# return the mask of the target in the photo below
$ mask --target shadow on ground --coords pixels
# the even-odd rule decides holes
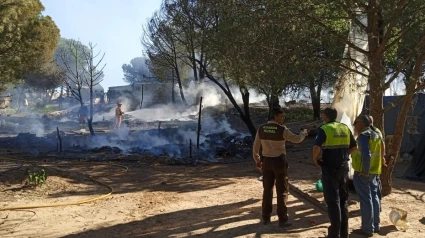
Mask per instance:
[[[276,220],[267,226],[260,224],[260,206],[252,207],[253,204],[260,202],[260,199],[251,199],[239,202],[228,204],[183,210],[151,216],[140,220],[83,232],[66,236],[67,238],[86,237],[156,237],[186,237],[191,236],[214,237],[231,237],[249,235],[255,234],[255,238],[267,234],[284,234],[284,237],[301,237],[300,233],[307,230],[323,228],[328,227],[323,225],[326,221],[327,216],[317,212],[317,210],[311,209],[311,204],[299,203],[304,200],[298,196],[296,200],[288,203],[289,209],[289,215],[294,224],[289,228],[279,228]],[[315,220],[316,225],[312,225],[311,220]],[[209,220],[212,216],[215,219]]]

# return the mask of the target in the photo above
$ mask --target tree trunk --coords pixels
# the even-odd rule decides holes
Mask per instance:
[[[198,80],[198,74],[197,65],[195,60],[191,60],[193,72],[194,78],[194,80],[197,84]],[[192,50],[191,55],[192,53],[192,59],[195,59],[195,53],[193,48],[193,44],[192,46]]]
[[[320,117],[321,111],[321,105],[320,98],[314,98],[312,97],[313,116],[314,120],[320,120],[321,116]]]
[[[95,136],[95,134],[92,123],[94,121],[92,120],[94,119],[90,118],[86,121],[88,121],[88,126],[91,136]]]
[[[256,133],[256,129],[250,117],[249,100],[249,91],[245,88],[243,89],[241,89],[241,93],[243,102],[244,111],[243,115],[240,115],[242,120],[247,126],[249,131],[253,138],[255,138]]]
[[[382,187],[382,196],[386,196],[390,194],[392,190],[392,173],[395,166],[395,162],[398,158],[404,133],[405,125],[409,110],[411,106],[417,90],[417,83],[422,75],[423,63],[425,59],[425,54],[418,56],[418,59],[416,60],[416,64],[412,73],[412,77],[405,81],[409,82],[406,88],[406,94],[400,111],[398,115],[394,133],[391,145],[388,152],[387,161],[387,167],[383,167],[381,175]]]
[[[314,78],[310,78],[310,82],[309,89],[312,102],[313,112],[314,121],[315,120],[320,120],[321,107],[320,109],[321,104],[320,100],[321,96],[321,91],[322,87],[323,77],[322,72],[320,77],[321,77],[317,86],[317,91],[316,88],[315,82]]]
[[[268,115],[268,119],[271,120],[272,118],[272,112],[273,108],[279,108],[280,106],[278,96],[274,93],[272,93],[268,101],[269,111]]]
[[[172,93],[171,91],[172,95],[172,103],[175,103],[175,83],[174,70],[172,70]]]
[[[205,77],[205,73],[204,71],[200,66],[199,71],[199,79],[202,81]],[[201,62],[205,62],[204,59],[204,53],[202,51],[202,46],[201,48],[201,52],[202,52],[200,56],[200,60]]]
[[[374,125],[384,132],[384,116],[382,112],[383,106],[383,102],[384,90],[383,85],[385,81],[385,75],[383,63],[384,56],[381,51],[380,44],[383,38],[382,33],[383,29],[379,29],[382,27],[382,23],[381,14],[379,14],[378,4],[379,4],[377,0],[370,0],[367,9],[367,26],[368,42],[369,50],[368,59],[370,67],[369,79],[368,79],[370,88],[369,91],[374,93],[370,95],[370,113],[374,119]]]
[[[199,149],[200,136],[201,126],[201,122],[202,106],[202,97],[200,97],[199,108],[198,119],[197,136],[197,149]]]
[[[250,115],[245,113],[248,112],[249,113],[249,93],[242,94],[243,102],[244,104],[245,114],[239,106],[235,100],[230,90],[228,90],[224,91],[224,92],[234,107],[238,112],[242,120],[246,125],[253,139],[255,138],[256,133],[256,129],[252,122],[250,118]],[[219,84],[219,82],[215,80],[211,80]],[[211,79],[211,78],[207,76],[207,77]]]
[[[88,120],[87,119],[89,129],[91,136],[94,136],[95,134],[92,124],[93,120],[93,113],[94,115],[93,108],[94,108],[93,105],[93,79],[91,79],[90,92],[90,116]]]
[[[143,106],[144,92],[144,84],[142,84],[141,93],[141,94],[140,108],[141,110]]]
[[[414,95],[413,91],[405,96],[400,112],[399,112],[391,145],[389,148],[388,153],[386,160],[387,166],[382,168],[381,178],[382,184],[382,196],[386,196],[390,194],[392,190],[392,173],[395,166],[395,163],[398,157],[401,146],[402,141],[404,134],[404,129],[410,106],[413,100]]]
[[[199,65],[200,63],[200,67],[205,73],[206,77],[210,79],[213,82],[219,87],[220,87],[239,114],[241,118],[248,128],[253,140],[255,139],[256,133],[256,129],[252,122],[250,118],[249,109],[249,94],[247,91],[244,93],[242,95],[244,106],[245,114],[235,100],[228,86],[227,82],[223,79],[225,86],[224,86],[215,78],[211,75],[210,75],[206,69],[204,64],[198,60],[196,60]]]
[[[374,93],[369,93],[370,105],[370,114],[374,119],[374,125],[382,131],[384,137],[385,139],[384,122],[383,103],[385,75],[383,63],[384,56],[382,52],[382,48],[381,44],[383,36],[382,35],[383,29],[379,29],[382,25],[381,13],[379,15],[378,1],[374,0],[369,0],[369,3],[367,11],[367,28],[369,52],[368,57],[370,68],[368,81],[369,85],[369,91]],[[381,175],[383,191],[381,192],[388,195],[391,191],[391,175],[392,169],[390,169],[391,165],[388,165],[390,173],[388,171]]]
[[[187,102],[186,102],[184,94],[181,80],[179,72],[178,67],[175,67],[175,70],[178,83],[180,92],[180,94],[182,101],[186,106],[187,104]]]
[[[379,128],[383,133],[384,131],[384,124],[383,103],[383,98],[384,94],[382,80],[380,74],[375,76],[371,75],[369,79],[370,91],[370,92],[374,92],[369,94],[370,102],[370,115],[372,115],[374,119],[374,125]],[[371,64],[371,70],[373,67]],[[370,71],[373,72],[372,70]]]

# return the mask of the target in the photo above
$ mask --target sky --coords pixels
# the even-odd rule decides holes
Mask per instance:
[[[159,10],[162,0],[41,0],[45,10],[42,15],[48,15],[53,19],[60,31],[61,37],[72,39],[79,40],[86,45],[90,42],[97,44],[95,52],[100,51],[106,55],[102,62],[107,63],[104,72],[105,76],[104,80],[101,84],[106,92],[110,86],[117,86],[126,84],[123,80],[122,64],[130,64],[131,59],[143,56],[143,50],[140,41],[143,27],[155,11]]]

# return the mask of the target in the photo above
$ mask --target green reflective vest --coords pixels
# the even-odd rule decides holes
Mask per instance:
[[[378,133],[374,132],[371,128],[368,128],[359,134],[367,136],[369,139],[369,147],[371,155],[370,167],[369,174],[381,174],[382,165],[381,154],[381,137]],[[358,146],[359,149],[351,155],[352,161],[352,168],[357,172],[362,172],[363,164],[362,166],[361,148]],[[358,145],[358,141],[357,139],[357,143]]]
[[[350,143],[350,129],[344,124],[336,122],[330,122],[325,124],[320,127],[325,132],[326,136],[326,140],[322,146],[322,149],[332,149],[347,148],[348,150]]]
[[[382,140],[383,140],[383,135],[381,131],[376,127],[374,126],[370,126],[371,128],[374,132],[378,133]]]

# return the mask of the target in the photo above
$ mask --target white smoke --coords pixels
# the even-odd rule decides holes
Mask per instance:
[[[222,117],[217,120],[216,120],[212,117],[208,116],[208,117],[202,119],[202,129],[203,133],[210,134],[225,132],[229,132],[231,134],[237,132],[233,129],[232,129],[226,117],[223,115]]]
[[[45,135],[45,131],[44,124],[37,120],[32,120],[30,124],[30,131],[28,131],[32,134],[34,134],[38,137],[43,137]]]
[[[204,110],[209,107],[214,107],[227,104],[231,105],[225,94],[213,83],[209,81],[195,85],[191,84],[190,89],[185,89],[185,96],[188,106],[181,103],[161,105],[129,111],[130,99],[121,99],[123,106],[124,116],[124,120],[137,121],[139,128],[135,131],[131,131],[124,122],[119,130],[113,130],[112,135],[105,137],[101,136],[97,139],[92,141],[92,146],[96,147],[101,146],[115,146],[125,151],[130,152],[137,148],[138,153],[145,151],[155,154],[165,153],[169,156],[179,156],[183,153],[182,148],[188,149],[190,140],[195,147],[197,140],[197,123],[199,115],[199,98],[203,97],[202,105],[201,130],[199,137],[199,143],[202,144],[204,149],[208,148],[207,135],[226,132],[230,134],[236,133],[224,115],[217,117],[208,114],[209,110]],[[104,119],[109,120],[115,116],[115,104],[107,113],[95,115],[94,121],[99,121]],[[237,104],[242,104],[240,93],[236,87],[231,88]],[[258,102],[266,98],[255,93],[251,93],[250,98],[250,102]],[[155,124],[161,122],[161,128],[157,129]],[[151,130],[146,130],[150,126]],[[144,127],[145,130],[139,130]],[[175,128],[176,125],[181,127]]]
[[[195,82],[191,82],[188,87],[190,90],[185,90],[185,97],[187,94],[188,101],[194,104],[199,104],[199,101],[195,102],[198,96],[199,95],[203,97],[203,104],[205,107],[212,106],[223,105],[227,104],[230,105],[230,101],[221,88],[211,81],[206,79],[206,80],[196,85]],[[249,90],[250,98],[250,103],[266,103],[266,96],[258,93],[254,90]],[[242,98],[239,87],[233,85],[229,85],[229,88],[232,95],[236,102],[236,103],[241,104],[243,103]]]
[[[194,116],[198,114],[199,109],[195,106],[187,107],[179,105],[171,104],[166,105],[161,105],[156,107],[139,109],[134,111],[128,112],[126,114],[131,116],[132,119],[136,119],[141,120],[146,122],[159,121],[173,121],[171,120],[187,121],[192,120]]]
[[[104,121],[104,120],[109,121],[114,120],[115,118],[115,111],[117,107],[117,104],[113,103],[115,104],[109,105],[111,107],[109,110],[109,111],[102,113],[93,113],[93,122]],[[129,112],[131,104],[131,99],[123,97],[120,97],[118,101],[118,102],[122,104],[122,110],[125,114]]]

